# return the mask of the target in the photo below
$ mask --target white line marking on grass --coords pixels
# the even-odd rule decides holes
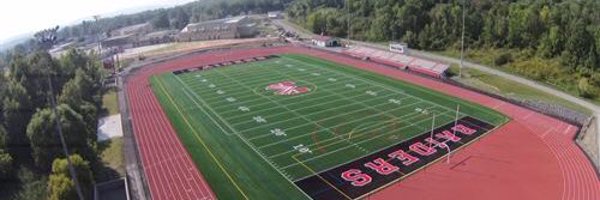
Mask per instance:
[[[266,162],[276,171],[293,185],[299,190],[302,191],[299,187],[295,185],[291,178],[284,175],[285,170],[275,167],[271,161],[265,157],[263,153],[257,149],[247,140],[243,137],[239,135],[237,130],[229,125],[229,123],[221,118],[220,118],[219,114],[214,112],[215,111],[211,109],[211,113],[212,111],[229,129],[249,147],[254,151]],[[198,105],[196,101],[193,99],[199,99],[197,100],[203,101],[197,94],[192,91],[191,90],[192,93],[196,98],[191,97],[191,100]],[[179,77],[175,76],[178,81],[184,86],[184,89],[189,89],[187,86]],[[226,134],[229,132],[224,131],[224,129],[220,129]],[[304,193],[306,197],[311,198],[305,193]],[[212,117],[211,116],[207,114],[208,117],[212,119]],[[186,91],[186,96],[187,94],[189,98],[190,97],[188,93]],[[221,128],[219,124],[215,122],[215,124],[216,124]],[[210,105],[206,107],[210,109]]]
[[[310,116],[324,112],[330,111],[333,110],[352,105],[354,105],[361,104],[357,101],[347,104],[343,104],[342,106],[332,107],[328,108],[330,109],[323,109],[319,111],[315,112],[311,112],[310,114],[304,115],[306,116]],[[318,104],[314,104],[310,106],[299,108],[301,109],[292,109],[290,110],[299,111],[304,110],[310,108],[317,107],[328,104],[336,103],[337,106],[339,100],[335,100],[337,101],[329,102],[323,101],[323,103]],[[276,118],[280,115],[285,115],[285,113],[273,113],[265,116]],[[297,116],[295,117],[285,119],[287,120],[273,122],[275,123],[284,122],[294,120],[299,118],[301,118]],[[243,121],[237,123],[231,124],[235,126],[246,123],[248,123],[248,121]],[[262,127],[251,127],[253,128],[247,129],[242,132],[245,132],[249,130],[253,130]],[[372,99],[368,100],[371,101],[378,99],[376,98]],[[265,112],[265,110],[259,110],[261,111],[256,111],[259,112]],[[239,117],[235,117],[231,119],[234,120],[238,118]],[[273,109],[266,109],[267,111]],[[282,108],[280,107],[273,107],[276,108]],[[337,114],[339,115],[343,114],[342,112],[341,114]],[[304,102],[300,102],[298,103],[302,103]]]
[[[344,122],[328,128],[329,130],[336,128],[349,124],[359,121],[363,121],[363,120],[382,115],[381,111],[376,113],[371,115],[363,116],[359,118]],[[344,113],[338,115],[332,116],[318,120],[318,121],[322,121],[327,120],[354,113],[366,110],[372,108],[367,108],[365,107],[360,109],[354,110],[350,112]],[[399,107],[393,109],[388,111],[394,111],[408,107],[413,105],[416,104],[422,103],[423,102],[416,101],[414,103]],[[308,125],[306,124],[301,124],[303,125],[299,125],[291,127],[285,128],[285,130],[289,130],[288,131]],[[265,135],[254,136],[256,137],[249,138],[250,141],[268,136],[269,135],[263,134]],[[303,137],[311,133],[305,133],[307,134],[300,135],[287,139],[288,140],[292,140],[298,138]],[[267,145],[258,147],[260,149],[270,146],[274,145],[276,145],[272,143]],[[286,142],[284,141],[278,141],[281,142]]]
[[[261,116],[254,116],[252,119],[258,123],[267,123],[267,120]]]
[[[233,97],[228,97],[227,99],[226,97],[226,101],[230,102],[234,102],[237,100]]]
[[[303,160],[300,162],[304,163],[327,155],[341,151],[345,149],[350,148],[350,146],[346,146],[332,151],[312,157],[308,159]],[[358,144],[362,144],[368,141],[370,141],[386,135],[390,134],[391,132],[390,133],[377,135],[368,139],[358,142]],[[424,128],[419,126],[413,125],[423,122],[427,120],[430,120],[430,118],[426,118],[428,119],[421,120],[415,123],[410,123],[412,124],[408,127],[413,126],[419,128]],[[301,163],[293,163],[295,164],[288,165],[281,168],[282,169],[286,169],[290,167],[297,165]],[[398,143],[381,148],[382,149],[388,148],[390,146],[395,145]],[[438,114],[443,115],[448,115],[444,113],[448,112],[446,111],[443,112]],[[403,140],[405,141],[410,139],[412,138],[407,138],[409,139]],[[380,151],[378,150],[376,151],[372,151],[375,152]],[[418,136],[417,134],[416,136],[412,136],[414,137]]]
[[[315,101],[321,99],[331,98],[332,96],[336,96],[336,95],[332,93],[328,93],[328,94],[321,96],[319,96],[303,101],[294,102],[293,100],[295,100],[298,98],[305,97],[301,95],[288,97],[284,99],[281,100],[284,101],[289,101],[293,103],[286,103],[286,105],[293,106],[293,105],[306,103],[308,101]],[[254,97],[250,100],[246,101],[242,101],[243,103],[248,104],[254,107],[259,107],[265,105],[271,104],[272,103],[268,101],[264,101],[264,100],[260,98],[254,98],[258,96],[260,96],[253,93],[252,94],[241,97],[239,98],[242,99],[248,97]],[[219,110],[223,108],[229,107],[229,105],[224,105],[218,106],[218,105],[213,107],[217,110]],[[216,97],[211,98],[207,98],[208,101],[212,101],[217,100],[221,97],[216,96]],[[224,111],[226,112],[222,112],[222,114],[228,114],[232,112],[233,111]],[[352,91],[346,91],[344,92],[339,92],[342,93],[356,93]],[[256,104],[252,104],[252,103],[260,101],[262,103]],[[278,107],[273,107],[270,109],[275,109]],[[330,85],[331,86],[335,84]]]
[[[352,74],[342,73],[338,71],[333,70],[326,67],[318,67],[313,64],[303,61],[284,57],[283,59],[288,60],[292,62],[299,63],[303,63],[313,68],[318,69],[323,69],[331,72],[337,74],[356,80],[369,83],[384,88],[386,88],[392,91],[398,91],[398,89],[372,80],[357,76],[358,75]],[[423,88],[416,86],[411,86],[414,89],[419,90],[428,94],[443,97],[449,101],[451,101],[456,104],[460,104],[455,97],[449,97],[446,95],[441,94],[437,92],[429,91]],[[491,113],[491,111],[472,106],[469,104],[465,104],[468,106],[475,109],[488,114],[492,114],[492,116],[496,116],[496,113]],[[450,111],[454,110],[449,108],[448,108],[439,104],[423,98],[416,98],[431,103],[437,105]],[[399,93],[408,95],[412,97],[416,97],[408,93],[402,92],[397,92]],[[361,71],[360,74],[366,74],[366,72]],[[406,83],[404,84],[410,86],[411,83]],[[459,112],[461,114],[466,115],[465,113]],[[485,122],[483,119],[478,119]],[[323,62],[322,60],[318,62]],[[495,123],[488,123],[491,124]]]
[[[307,118],[303,115],[295,111],[288,108],[284,105],[283,105],[278,102],[273,100],[267,96],[264,97],[276,104],[299,116],[306,121],[310,122],[319,127],[322,129],[326,130],[327,128],[322,126],[319,124]],[[238,80],[233,79],[229,77],[228,78],[230,79],[239,83],[239,82]],[[329,132],[334,135],[336,134],[334,133],[329,130],[328,132]],[[244,83],[240,83],[244,87],[248,87],[242,84]],[[227,77],[227,75],[223,74],[222,75]],[[218,71],[215,72],[219,73]]]
[[[419,115],[414,115],[414,113],[408,113],[408,114],[401,116],[402,120],[398,120],[399,123],[406,122],[416,117],[419,117]],[[371,130],[372,131],[381,129],[386,127],[381,127],[380,124],[384,124],[388,122],[380,122],[382,123],[377,123],[369,125],[365,127],[360,128],[357,130],[362,130],[367,129],[373,127],[380,127],[375,129]],[[369,118],[377,116],[373,115],[372,116],[365,118],[354,120],[348,123],[348,122],[334,126],[334,127],[338,127],[342,125],[349,124]],[[304,137],[310,134],[311,133],[308,133],[290,138],[283,142],[285,142]],[[333,137],[333,138],[326,139],[319,142],[320,143],[322,143],[337,139],[337,137]],[[350,133],[339,134],[340,138],[341,137],[345,135],[349,135]],[[272,142],[271,144],[266,144],[268,145],[258,147],[260,149],[264,148],[265,146],[269,145],[272,146]],[[280,153],[282,155],[286,154],[291,152],[282,152],[284,153]],[[337,144],[340,142],[333,142],[335,143],[333,143],[327,145]],[[279,154],[276,156],[272,156],[268,158],[270,158],[280,156]],[[283,143],[281,142],[283,141],[278,141],[278,143]],[[318,144],[313,144],[310,146],[316,145]],[[432,108],[433,108],[437,106],[433,106]],[[424,103],[422,102],[417,102],[420,103]]]
[[[247,107],[245,106],[244,106],[239,106],[238,109],[239,110],[243,112],[247,112],[251,110]]]

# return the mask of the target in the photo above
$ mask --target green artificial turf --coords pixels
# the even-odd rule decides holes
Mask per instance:
[[[312,57],[292,54],[266,60],[180,74],[166,73],[151,78],[152,87],[184,144],[214,191],[220,199],[304,199],[308,198],[293,182],[330,168],[370,154],[430,130],[435,114],[435,127],[455,121],[456,107],[460,106],[459,118],[468,115],[497,126],[507,121],[506,117],[490,109],[398,80]],[[293,96],[278,95],[265,89],[268,84],[294,80],[297,86],[310,88],[310,92]]]

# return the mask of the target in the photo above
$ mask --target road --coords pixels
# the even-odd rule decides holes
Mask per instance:
[[[578,97],[573,96],[564,92],[544,84],[515,75],[498,70],[490,67],[475,63],[464,61],[463,66],[467,68],[470,68],[511,80],[512,81],[526,85],[539,90],[559,97],[582,106],[590,110],[594,113],[598,127],[600,127],[600,106]],[[451,63],[460,64],[460,59],[455,58],[412,49],[409,49],[410,55],[413,56],[431,60],[435,60],[447,63]],[[275,20],[274,23],[279,25],[285,29],[285,30],[297,33],[300,37],[309,38],[316,36],[315,34],[311,34],[304,30],[300,30],[295,26],[284,20]],[[352,43],[367,47],[387,50],[386,46],[351,40]],[[600,134],[600,128],[597,129],[599,136]],[[598,137],[598,143],[600,144],[600,137]],[[599,146],[598,152],[600,152],[600,145]],[[600,161],[600,153],[598,159]]]

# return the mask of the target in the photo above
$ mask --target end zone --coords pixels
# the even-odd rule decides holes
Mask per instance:
[[[495,128],[495,126],[469,116],[466,116],[455,122],[451,122],[433,130],[434,135],[432,139],[430,132],[424,132],[415,137],[369,155],[355,160],[334,168],[294,182],[300,188],[312,198],[316,200],[345,199],[358,199],[387,185],[403,178],[444,156],[448,154],[448,150],[452,151],[482,136],[486,133]]]

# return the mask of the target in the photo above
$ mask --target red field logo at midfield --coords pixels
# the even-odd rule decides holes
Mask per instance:
[[[295,82],[291,81],[283,81],[277,83],[269,84],[265,89],[273,92],[278,95],[284,95],[288,96],[302,94],[309,92],[311,90],[307,87],[301,86],[297,86]]]

